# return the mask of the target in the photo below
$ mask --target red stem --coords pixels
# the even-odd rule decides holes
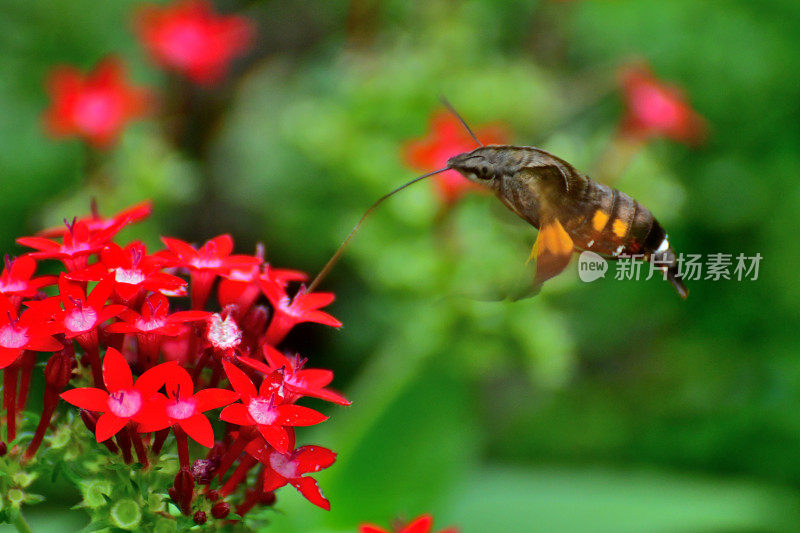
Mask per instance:
[[[188,439],[186,433],[179,425],[175,424],[173,427],[173,431],[175,435],[178,450],[179,460],[181,468],[189,469],[189,454]]]
[[[224,497],[232,493],[236,488],[246,477],[248,471],[256,465],[258,461],[250,456],[246,455],[223,486],[218,491],[220,497]]]
[[[4,389],[4,406],[7,412],[7,440],[10,444],[15,438],[16,434],[16,410],[17,398],[16,394],[19,363],[16,361],[4,369],[4,377],[3,381]]]
[[[253,431],[251,427],[243,428],[240,429],[239,434],[236,439],[231,445],[227,452],[223,457],[220,463],[219,470],[219,478],[220,482],[224,476],[232,465],[242,452],[246,446],[253,438]]]
[[[131,464],[133,461],[131,450],[131,441],[129,433],[127,427],[123,427],[117,434],[116,439],[119,446],[122,451],[123,455],[124,462],[127,464]]]
[[[17,405],[18,412],[24,411],[27,403],[30,388],[31,374],[36,362],[36,356],[34,351],[26,350],[23,354],[21,360],[21,371],[22,369]]]
[[[140,434],[136,430],[134,423],[132,421],[129,425],[129,430],[131,438],[138,460],[143,466],[145,469],[149,467],[149,462],[146,450]]]
[[[36,453],[44,438],[46,431],[49,427],[52,416],[58,404],[58,392],[50,387],[46,387],[44,395],[44,405],[42,415],[38,424],[33,438],[25,452],[24,456],[24,460],[30,460]]]
[[[155,438],[153,443],[152,450],[155,455],[159,455],[164,444],[169,434],[170,428],[168,427],[155,432]]]

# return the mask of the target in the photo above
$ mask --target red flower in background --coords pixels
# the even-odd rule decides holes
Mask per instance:
[[[75,388],[61,394],[62,399],[82,409],[103,413],[97,421],[96,428],[96,440],[101,443],[113,436],[131,421],[141,421],[151,427],[164,428],[170,424],[164,408],[164,401],[153,401],[161,384],[159,379],[165,365],[174,370],[176,363],[166,363],[152,368],[143,374],[134,382],[132,373],[125,358],[115,349],[109,348],[104,357],[102,367],[103,382],[107,391],[97,388]]]
[[[403,527],[392,530],[396,533],[430,533],[433,525],[433,517],[427,514],[423,514]],[[391,533],[393,532],[371,524],[364,524],[359,527],[359,533]],[[456,533],[459,531],[455,528],[446,528],[438,533]]]
[[[140,11],[136,21],[137,32],[154,61],[166,68],[179,72],[200,84],[211,84],[220,80],[226,73],[233,58],[242,54],[250,45],[254,32],[253,24],[247,19],[239,16],[224,16],[214,13],[209,3],[202,0],[188,0],[165,6],[149,6]]]
[[[64,222],[67,228],[61,243],[39,236],[17,238],[17,243],[38,251],[28,253],[34,259],[57,259],[63,262],[69,272],[86,266],[88,256],[101,250],[123,227],[125,223],[119,223],[97,232],[92,233],[86,223],[82,221],[75,221],[71,224]]]
[[[149,96],[145,90],[133,86],[126,80],[124,64],[118,59],[110,58],[99,63],[93,71],[85,76],[73,67],[66,66],[55,69],[47,83],[52,105],[45,111],[45,124],[49,134],[57,138],[75,136],[81,137],[97,148],[106,148],[113,144],[128,122],[145,114],[148,108]]]
[[[270,492],[288,484],[292,485],[307,499],[312,503],[326,510],[330,510],[330,503],[323,495],[315,479],[306,475],[329,467],[336,461],[336,454],[331,450],[318,446],[302,446],[289,453],[281,453],[273,449],[262,440],[256,439],[245,448],[246,452],[264,465],[265,469],[263,487],[264,492]]]
[[[659,136],[663,136],[689,144],[697,144],[703,140],[705,133],[705,125],[701,116],[694,111],[681,91],[656,78],[647,66],[633,65],[622,70],[620,77],[626,111],[622,127],[624,133],[629,136],[642,139]]]
[[[428,172],[445,167],[448,160],[455,155],[473,150],[476,146],[474,141],[457,118],[450,112],[437,112],[431,120],[429,133],[424,137],[407,143],[405,149],[405,159],[411,167],[421,172]],[[453,169],[433,176],[436,191],[442,202],[447,205],[455,203],[466,193],[471,190],[483,190],[482,187],[469,181]],[[509,135],[502,127],[494,125],[481,127],[475,130],[476,136],[485,144],[506,144]]]

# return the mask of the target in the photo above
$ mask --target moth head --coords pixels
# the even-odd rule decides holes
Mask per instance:
[[[470,152],[459,154],[449,159],[447,164],[448,168],[454,169],[470,181],[483,185],[491,187],[503,173],[497,155],[497,150],[490,146],[478,148]]]

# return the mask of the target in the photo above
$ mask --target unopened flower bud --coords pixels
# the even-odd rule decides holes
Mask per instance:
[[[7,452],[7,444],[4,442],[0,442],[0,457],[5,456]]]
[[[217,519],[223,519],[229,515],[231,507],[229,503],[223,501],[216,504],[212,507],[211,512],[212,516]]]
[[[277,499],[276,495],[274,491],[269,491],[261,494],[259,501],[262,505],[267,506],[271,506],[275,504]]]
[[[63,350],[52,355],[47,362],[45,367],[44,374],[47,386],[59,391],[63,390],[68,383],[71,375],[72,367],[72,360]]]
[[[196,524],[201,525],[205,524],[207,520],[207,516],[205,512],[203,511],[198,511],[194,514],[193,519]]]
[[[206,493],[206,498],[213,502],[218,500],[220,496],[217,490],[212,490]]]
[[[219,461],[204,459],[199,459],[193,462],[191,471],[195,481],[200,484],[208,484],[214,476],[219,465]]]

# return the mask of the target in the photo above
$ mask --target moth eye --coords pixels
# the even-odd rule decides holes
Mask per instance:
[[[481,179],[487,180],[492,178],[491,170],[489,166],[487,165],[482,165],[478,170],[478,177]]]

